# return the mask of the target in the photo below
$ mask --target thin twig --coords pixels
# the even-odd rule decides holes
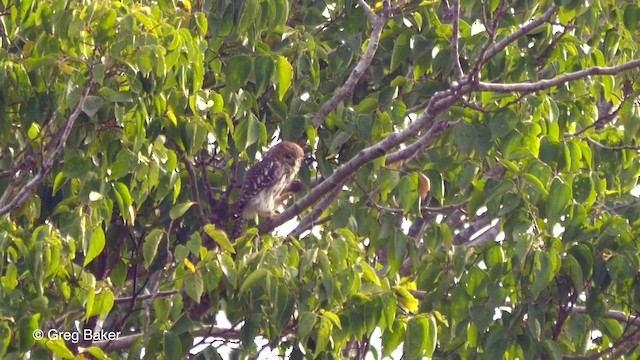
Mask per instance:
[[[597,119],[596,121],[582,129],[574,133],[568,133],[563,136],[568,137],[573,137],[582,135],[584,133],[590,129],[599,125],[600,124],[604,125],[605,124],[610,121],[617,115],[620,110],[622,106],[623,102],[621,102],[620,106],[619,106],[612,112],[608,114],[602,116]]]
[[[391,164],[395,162],[409,158],[421,151],[433,145],[435,142],[445,130],[457,124],[457,121],[442,121],[433,125],[425,135],[417,141],[403,149],[388,155],[386,159],[386,164]]]
[[[461,81],[463,77],[463,73],[460,62],[459,43],[459,28],[460,6],[460,0],[453,0],[453,16],[452,29],[453,33],[452,44],[452,49],[453,67],[457,80]]]
[[[180,151],[180,156],[181,160],[185,167],[189,176],[189,180],[191,193],[193,199],[195,203],[196,213],[202,225],[204,225],[208,223],[205,215],[201,205],[201,200],[199,194],[197,183],[197,179],[193,165],[190,159],[187,158],[186,154]],[[203,174],[203,178],[204,178],[206,182],[206,174]]]
[[[114,300],[114,304],[117,304],[131,302],[138,302],[151,300],[161,298],[169,297],[179,293],[177,290],[171,290],[167,291],[163,291],[152,294],[133,296],[124,297],[118,298]]]
[[[640,146],[623,145],[619,146],[607,146],[602,144],[597,141],[590,138],[584,138],[584,140],[597,147],[604,150],[609,151],[613,151],[632,150],[636,151],[640,150]]]
[[[122,336],[114,340],[109,340],[93,342],[91,345],[110,352],[115,352],[123,350],[130,349],[140,337],[146,337],[146,335],[142,333]],[[226,339],[240,339],[240,330],[222,328],[214,326],[207,326],[191,332],[192,337],[201,336],[218,337]]]
[[[477,80],[477,75],[482,67],[491,59],[494,57],[510,44],[539,26],[546,22],[548,23],[557,10],[557,7],[553,6],[546,10],[540,18],[534,20],[524,25],[519,29],[494,45],[494,46],[481,52],[481,56],[479,56],[469,73],[469,81],[473,83]],[[498,13],[499,9],[494,17],[494,21],[500,17]],[[491,43],[493,39],[490,38],[487,44]]]

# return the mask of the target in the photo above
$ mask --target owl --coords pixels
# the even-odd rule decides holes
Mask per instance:
[[[242,184],[239,199],[235,205],[234,212],[235,223],[233,231],[233,239],[239,237],[246,220],[254,218],[259,215],[269,218],[275,216],[275,211],[281,202],[280,196],[292,183],[300,168],[304,155],[302,148],[294,142],[283,141],[271,147],[262,160],[248,170]]]

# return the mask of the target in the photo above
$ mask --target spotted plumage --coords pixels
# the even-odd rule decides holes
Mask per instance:
[[[300,168],[304,153],[301,147],[291,142],[284,141],[273,146],[259,163],[250,168],[247,172],[243,181],[239,199],[235,205],[234,214],[235,222],[233,233],[233,238],[239,237],[246,220],[254,218],[259,215],[269,218],[275,215],[275,211],[279,205],[279,199],[281,195],[293,181]]]

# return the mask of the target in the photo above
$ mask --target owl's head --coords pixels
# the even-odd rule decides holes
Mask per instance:
[[[272,157],[282,163],[284,163],[292,167],[299,167],[301,162],[304,157],[304,151],[298,144],[291,142],[286,141],[282,141],[271,148],[267,153],[266,157]]]

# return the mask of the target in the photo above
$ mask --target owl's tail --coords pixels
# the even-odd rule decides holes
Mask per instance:
[[[234,217],[235,221],[232,233],[231,241],[234,241],[242,235],[242,232],[246,221],[242,215],[241,213],[235,212]]]

